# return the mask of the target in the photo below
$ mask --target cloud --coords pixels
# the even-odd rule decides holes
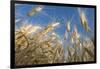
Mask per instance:
[[[17,23],[21,21],[20,17],[19,19],[17,19],[16,18],[15,23]]]

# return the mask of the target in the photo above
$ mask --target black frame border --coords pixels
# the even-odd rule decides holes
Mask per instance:
[[[71,4],[57,3],[53,3],[43,2],[29,1],[10,1],[10,68],[23,68],[38,67],[43,67],[54,66],[69,65],[75,65],[79,64],[77,65],[84,64],[92,64],[97,62],[97,57],[96,53],[97,55],[96,50],[97,52],[96,48],[97,44],[96,41],[97,43],[96,38],[97,38],[96,35],[97,35],[96,32],[96,25],[97,19],[96,21],[97,17],[96,19],[97,15],[96,17],[97,13],[96,15],[97,11],[97,9],[96,5],[85,5],[75,4]],[[26,65],[16,66],[15,63],[15,50],[14,52],[15,46],[15,40],[14,42],[15,38],[15,33],[14,35],[15,29],[15,3],[22,4],[35,4],[42,5],[40,4],[45,5],[58,6],[62,6],[77,7],[81,7],[90,8],[94,8],[95,9],[94,14],[95,19],[94,17],[95,20],[94,21],[95,24],[94,25],[95,30],[94,28],[94,37],[95,37],[94,41],[95,49],[94,48],[95,57],[94,61],[81,62],[77,62],[65,63],[61,63],[49,64],[45,64],[35,65],[37,64],[33,65]]]

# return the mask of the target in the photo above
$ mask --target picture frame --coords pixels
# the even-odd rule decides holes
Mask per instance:
[[[11,66],[10,66],[11,68],[45,67],[46,66],[47,67],[47,66],[60,66],[60,65],[92,64],[92,63],[96,63],[96,6],[95,5],[81,5],[81,4],[48,3],[48,2],[35,2],[35,1],[11,1],[11,13],[10,14],[11,14],[11,18],[10,18],[11,20],[10,20],[11,21],[11,29],[10,29],[11,30],[10,32],[11,32],[10,37],[12,39],[10,41],[11,42],[11,59],[10,59],[11,60],[10,62],[12,63],[10,64]],[[94,23],[92,27],[93,27],[93,31],[92,31],[93,33],[92,33],[93,34],[93,45],[94,45],[94,48],[92,49],[93,50],[93,53],[91,53],[93,56],[94,57],[92,61],[90,60],[89,62],[88,60],[85,61],[83,62],[83,61],[77,61],[75,62],[75,61],[72,62],[72,61],[69,61],[69,62],[64,62],[64,61],[63,62],[62,61],[59,64],[57,60],[55,61],[55,63],[47,63],[47,64],[44,63],[44,64],[37,64],[37,63],[33,63],[33,64],[26,64],[26,65],[21,64],[21,62],[18,62],[16,61],[17,60],[16,58],[16,55],[15,54],[16,54],[16,50],[15,51],[16,41],[15,42],[16,38],[15,37],[16,36],[16,33],[15,33],[16,31],[15,30],[16,30],[16,17],[17,15],[15,14],[16,13],[16,11],[19,11],[19,10],[16,10],[16,4],[21,4],[23,7],[24,5],[29,5],[30,7],[31,5],[42,5],[42,6],[46,6],[46,8],[50,7],[51,8],[51,15],[53,14],[53,15],[59,15],[60,16],[59,14],[56,13],[52,13],[52,7],[57,7],[59,9],[59,6],[60,8],[63,8],[63,7],[66,8],[66,7],[69,7],[69,8],[77,8],[77,7],[80,7],[80,8],[87,8],[87,9],[91,9],[92,8],[93,9],[93,13],[91,15],[93,15],[93,20],[92,21],[88,21]],[[29,12],[30,14],[29,13],[27,18],[33,16],[34,13]],[[28,10],[28,6],[26,6],[27,8],[24,8],[23,10],[20,9],[20,11],[23,11],[24,10],[24,11],[27,11]],[[66,11],[64,9],[61,11],[62,13],[66,13],[62,11]],[[48,16],[49,19],[51,16],[49,17],[48,14],[45,14],[45,16]],[[61,21],[61,20],[59,20],[59,18],[58,18],[58,21]],[[79,18],[79,20],[82,18],[78,17]],[[28,58],[27,59],[23,59],[23,60],[27,60]],[[16,65],[17,62],[19,65]],[[44,15],[44,11],[42,16]],[[22,58],[18,58],[18,60]],[[22,13],[25,13],[25,12],[22,12]],[[34,57],[37,56],[35,55]],[[94,22],[92,22],[92,21],[94,21]],[[89,51],[86,49],[87,51]],[[24,9],[27,9],[27,10]],[[74,16],[75,19],[75,16]],[[21,20],[18,20],[21,21]],[[71,59],[72,60],[73,58]],[[19,7],[19,8],[21,8]],[[49,10],[47,9],[47,10]],[[29,20],[30,20],[31,18]],[[35,19],[37,19],[35,18]],[[64,20],[64,19],[62,18]],[[55,22],[55,20],[54,21]],[[41,61],[43,61],[41,60]],[[45,61],[47,61],[45,60]],[[29,62],[27,61],[27,62]],[[34,7],[34,6],[33,6]],[[35,11],[36,12],[36,11]],[[48,11],[49,12],[49,11]],[[57,11],[56,11],[57,12]],[[59,12],[59,11],[58,11]],[[89,13],[88,13],[89,14]],[[50,15],[50,14],[49,14]],[[63,14],[64,15],[64,14]],[[89,15],[88,15],[89,16]],[[45,19],[45,18],[44,18]],[[69,18],[70,19],[70,18]],[[91,19],[91,18],[90,18]],[[40,20],[41,21],[41,20]],[[66,20],[65,20],[66,21]],[[45,25],[44,25],[45,26]],[[48,27],[48,26],[47,26]],[[45,32],[44,32],[45,33]],[[90,33],[89,33],[90,34]],[[44,35],[43,35],[44,36]],[[40,39],[39,39],[40,40]],[[42,40],[43,40],[43,39]],[[38,43],[39,43],[39,42]],[[65,42],[66,43],[66,42]],[[40,51],[40,50],[39,50]],[[21,54],[22,55],[22,54]],[[32,54],[31,54],[32,55]],[[33,54],[34,55],[34,54]],[[22,56],[23,57],[23,56]],[[28,56],[27,56],[28,57]],[[71,57],[70,57],[71,58]],[[91,59],[92,59],[92,58]],[[84,60],[84,59],[83,59]],[[35,62],[35,61],[34,61]],[[56,62],[57,61],[57,62]]]

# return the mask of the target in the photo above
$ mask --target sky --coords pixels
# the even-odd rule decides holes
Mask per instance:
[[[64,33],[65,35],[66,28],[65,24],[70,20],[71,22],[71,32],[73,32],[74,26],[75,25],[77,25],[77,28],[80,35],[86,37],[84,36],[88,37],[93,35],[94,29],[94,8],[81,8],[80,6],[81,10],[83,10],[85,12],[88,22],[88,24],[91,30],[92,30],[92,35],[90,32],[86,32],[86,31],[83,27],[80,20],[79,15],[77,8],[77,7],[60,6],[56,6],[42,5],[43,6],[43,10],[40,12],[32,16],[27,16],[27,15],[32,9],[33,8],[37,7],[38,6],[40,5],[28,4],[16,4],[15,7],[15,17],[16,23],[15,21],[16,25],[15,23],[16,26],[14,27],[20,27],[22,23],[26,23],[36,25],[40,25],[38,26],[44,27],[53,22],[59,22],[60,24],[57,28],[52,31],[56,32],[60,37],[60,38],[64,38]]]

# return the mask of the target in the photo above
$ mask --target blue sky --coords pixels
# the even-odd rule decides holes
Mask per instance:
[[[66,7],[68,6],[64,7],[56,6],[51,6],[43,5],[43,10],[40,12],[32,16],[27,16],[27,14],[30,10],[31,12],[31,9],[39,5],[30,4],[32,5],[26,4],[19,4],[15,6],[15,16],[16,20],[19,19],[23,19],[17,23],[16,22],[16,26],[20,26],[22,22],[27,21],[29,23],[37,25],[44,26],[42,27],[46,26],[51,23],[55,21],[57,22],[61,22],[60,23],[59,27],[54,30],[62,39],[66,30],[66,26],[65,25],[68,21],[72,19],[71,24],[71,32],[73,31],[74,25],[77,25],[78,30],[82,37],[83,36],[90,36],[94,34],[92,33],[92,34],[88,32],[86,32],[82,25],[80,21],[79,14],[77,10],[77,7]],[[94,32],[94,8],[81,8],[85,13],[87,17],[88,23],[89,26],[92,31],[93,32]]]

